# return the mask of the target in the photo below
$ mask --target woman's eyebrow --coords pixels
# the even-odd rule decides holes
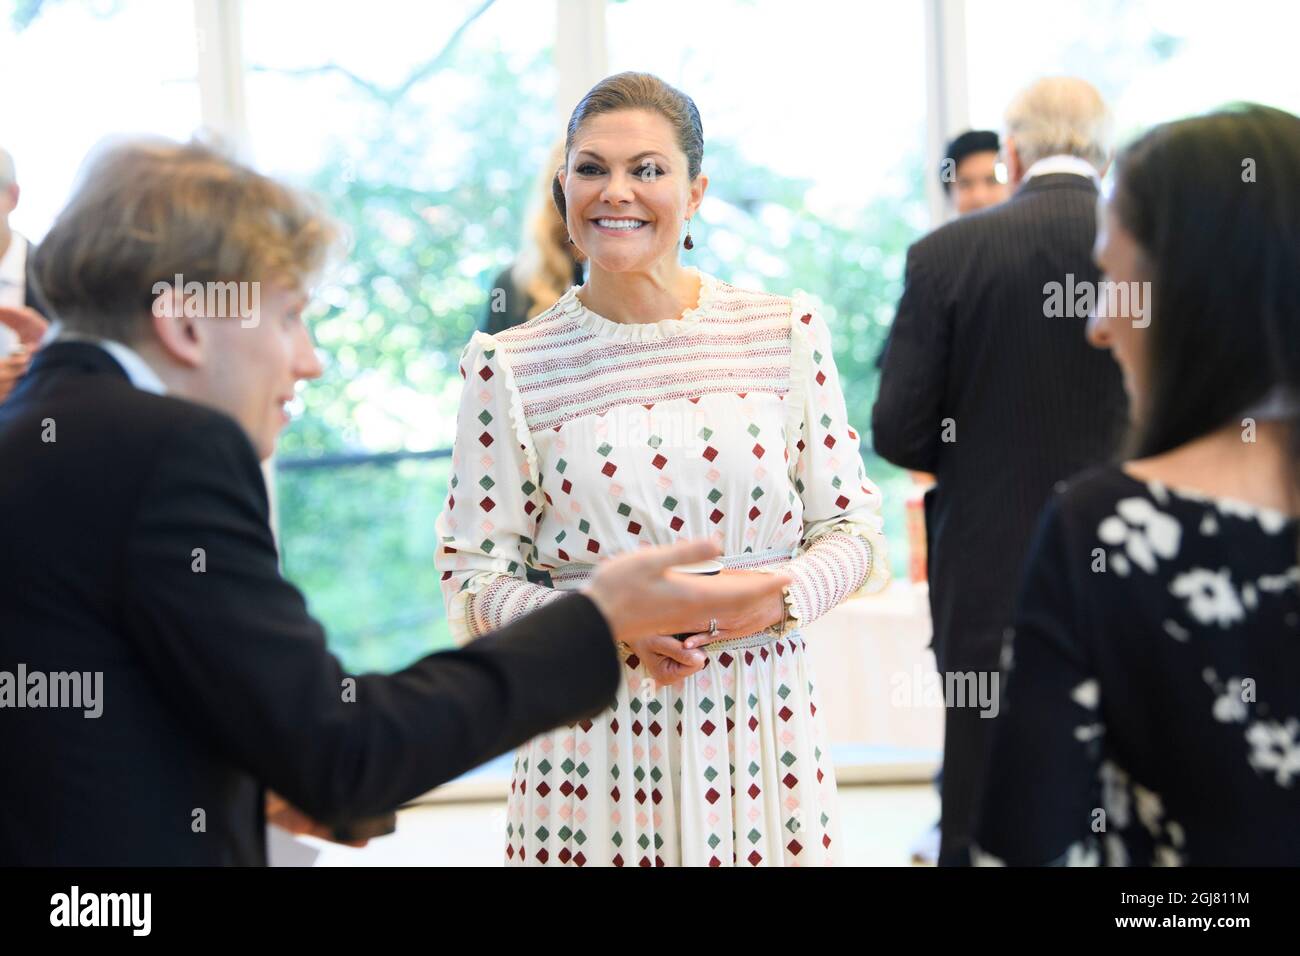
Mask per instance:
[[[640,152],[634,156],[629,158],[628,162],[632,163],[649,156],[653,156],[657,158],[664,159],[664,155],[652,150]],[[579,156],[585,155],[593,158],[601,162],[605,162],[604,158],[594,150],[586,149],[579,150]]]

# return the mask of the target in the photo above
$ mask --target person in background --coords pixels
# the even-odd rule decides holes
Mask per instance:
[[[995,732],[976,852],[979,863],[1298,867],[1300,863],[1300,461],[1300,118],[1280,110],[1247,105],[1154,127],[1118,157],[1113,188],[1101,206],[1095,255],[1107,281],[1129,293],[1099,304],[1087,336],[1119,364],[1132,409],[1132,433],[1121,463],[1092,469],[1052,497],[1038,526],[1016,612],[1009,680]]]
[[[1010,196],[1011,190],[1006,178],[1005,168],[1000,160],[1000,147],[998,133],[987,130],[968,130],[949,142],[941,168],[941,180],[945,193],[959,217],[1002,203]]]
[[[562,140],[552,148],[532,199],[518,259],[494,278],[479,328],[491,336],[520,324],[546,310],[572,286],[583,284],[583,254],[570,241],[563,222],[555,214],[551,190],[555,170],[564,163],[564,144]]]
[[[9,218],[18,204],[20,193],[13,159],[8,151],[0,146],[0,401],[4,400],[29,367],[33,355],[47,329],[37,285],[29,275],[29,244],[25,237],[11,227]]]
[[[1086,312],[1051,302],[1047,289],[1095,285],[1099,275],[1091,257],[1099,179],[1109,160],[1109,114],[1097,90],[1079,79],[1051,78],[1036,82],[1013,101],[1006,116],[1006,155],[1015,195],[999,206],[948,223],[914,244],[908,252],[903,292],[885,352],[873,423],[874,447],[882,457],[910,470],[933,472],[938,480],[928,499],[930,599],[936,661],[946,681],[997,674],[1004,633],[1012,623],[1015,590],[1036,519],[1055,483],[1112,455],[1125,418],[1125,400],[1118,370],[1082,338]],[[985,770],[991,722],[983,708],[952,700],[946,708],[940,865],[967,863],[975,807]]]

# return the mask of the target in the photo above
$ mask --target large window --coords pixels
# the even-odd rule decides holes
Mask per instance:
[[[549,47],[554,31],[555,6],[545,2],[368,2],[361,30],[354,6],[282,1],[246,4],[243,26],[247,108],[253,155],[261,169],[293,180],[321,195],[352,233],[348,261],[319,292],[313,327],[326,367],[324,378],[301,390],[299,413],[279,446],[277,485],[281,550],[286,574],[303,588],[345,664],[355,669],[392,669],[449,642],[435,568],[435,520],[443,504],[460,386],[456,361],[485,306],[491,279],[512,257],[520,239],[525,204],[555,133],[554,74]]]
[[[197,40],[192,5],[168,0],[120,0],[80,3],[53,0],[27,0],[0,6],[0,90],[0,144],[13,155],[22,195],[10,224],[34,242],[42,238],[67,196],[77,171],[90,148],[111,134],[150,133],[186,140],[200,124],[200,107],[197,74]]]
[[[1050,4],[1023,0],[970,0],[966,7],[970,115],[975,126],[997,128],[1012,96],[1037,76],[1063,74],[1080,76],[1097,86],[1113,108],[1121,141],[1158,122],[1209,110],[1235,100],[1251,100],[1300,112],[1300,79],[1293,65],[1296,38],[1300,33],[1300,5],[1272,0],[1235,0],[1229,3],[1176,0],[1054,0]]]

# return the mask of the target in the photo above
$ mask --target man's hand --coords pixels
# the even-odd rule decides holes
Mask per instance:
[[[0,324],[6,325],[18,334],[20,343],[30,351],[36,351],[49,327],[48,322],[32,308],[0,306]]]
[[[640,639],[683,633],[698,633],[710,619],[740,620],[759,608],[771,608],[791,578],[780,573],[723,574],[712,576],[675,573],[669,568],[714,558],[721,552],[711,541],[699,540],[624,554],[600,564],[589,586],[584,590],[602,612],[616,640],[635,645]],[[670,655],[679,663],[686,663],[680,656]],[[687,660],[695,661],[691,651]]]
[[[342,841],[333,840],[331,828],[312,819],[302,812],[288,803],[284,798],[273,792],[268,790],[266,800],[266,821],[296,835],[304,834],[337,843]],[[343,845],[359,848],[367,846],[367,840],[342,842]]]
[[[33,353],[37,350],[49,324],[35,311],[26,307],[12,307],[0,306],[0,323],[14,330],[19,335],[20,349],[11,355],[0,357],[0,402],[7,398],[29,367]]]

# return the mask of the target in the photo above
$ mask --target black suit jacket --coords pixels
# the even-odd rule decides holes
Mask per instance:
[[[1113,455],[1127,415],[1120,373],[1110,354],[1091,347],[1085,340],[1086,317],[1045,317],[1046,283],[1097,282],[1099,273],[1090,256],[1095,234],[1097,189],[1089,179],[1068,173],[1030,178],[1006,203],[949,223],[914,244],[908,252],[904,290],[883,359],[880,389],[872,418],[874,446],[881,456],[905,468],[933,472],[939,479],[927,498],[930,546],[930,580],[936,651],[942,669],[985,667],[1011,623],[1016,588],[1038,514],[1056,483]],[[951,418],[955,441],[945,441],[944,423]]]
[[[345,700],[345,678],[299,592],[279,575],[262,474],[251,443],[235,421],[207,407],[134,389],[110,354],[89,343],[60,343],[46,347],[0,414],[0,498],[6,511],[0,561],[0,670],[102,672],[102,716],[89,720],[80,709],[0,709],[0,747],[5,766],[0,791],[0,864],[264,864],[264,788],[270,788],[327,824],[382,813],[553,726],[595,714],[611,701],[618,681],[618,657],[605,621],[586,596],[570,596],[462,650],[432,655],[396,675],[356,675],[354,701]]]

